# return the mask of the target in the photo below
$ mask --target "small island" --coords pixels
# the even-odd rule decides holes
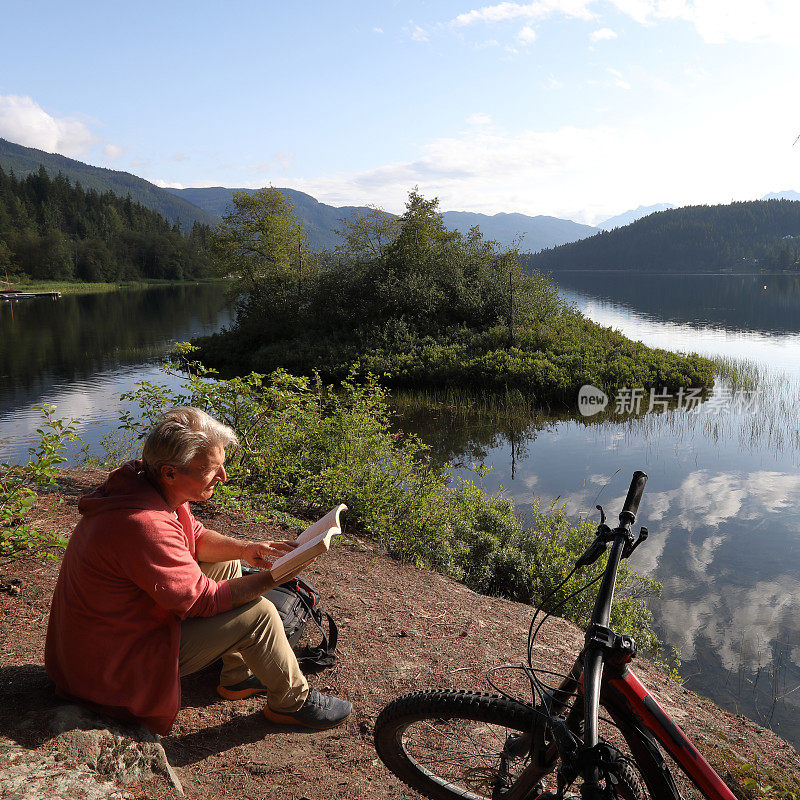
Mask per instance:
[[[296,374],[319,373],[325,380],[340,381],[352,373],[377,375],[391,388],[506,394],[516,391],[525,403],[545,407],[574,406],[580,386],[589,383],[607,392],[629,387],[676,389],[713,386],[714,365],[705,358],[650,348],[591,321],[563,301],[553,283],[540,272],[523,270],[517,250],[506,250],[484,237],[476,226],[465,235],[446,228],[436,199],[429,200],[411,190],[404,214],[398,218],[376,210],[342,222],[341,245],[335,252],[311,253],[290,204],[278,189],[265,189],[252,194],[235,193],[233,209],[212,236],[212,249],[225,273],[238,276],[241,297],[236,323],[228,330],[196,341],[199,361],[226,374],[269,373],[280,367]]]

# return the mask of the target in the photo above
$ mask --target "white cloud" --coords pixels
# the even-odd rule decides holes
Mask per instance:
[[[631,87],[629,83],[625,80],[621,72],[615,69],[611,68],[607,68],[608,73],[613,77],[613,85],[619,88],[629,90]]]
[[[728,41],[749,42],[770,42],[792,44],[800,43],[800,5],[792,0],[749,0],[745,2],[732,2],[728,0],[695,0],[691,2],[681,1],[651,0],[649,17],[656,19],[682,19],[692,23],[701,37],[708,43],[723,43]]]
[[[326,202],[371,202],[395,211],[401,208],[409,189],[418,184],[423,194],[440,197],[442,209],[503,210],[530,213],[553,213],[552,196],[543,187],[557,183],[571,202],[577,192],[576,177],[595,167],[599,154],[629,139],[626,133],[607,128],[581,129],[568,126],[550,131],[526,130],[509,134],[493,125],[479,124],[468,127],[461,135],[436,139],[426,145],[420,157],[412,161],[392,163],[354,174],[329,175],[313,180],[298,179],[293,185]]]
[[[75,157],[84,153],[97,142],[97,138],[85,122],[73,117],[57,117],[48,113],[29,96],[0,95],[0,136],[19,144],[70,157]]]
[[[467,117],[467,123],[471,125],[482,126],[489,125],[492,123],[492,119],[489,114],[477,112]]]
[[[590,41],[595,42],[606,40],[612,40],[617,38],[616,32],[609,28],[602,28],[597,30],[596,30],[590,34]]]
[[[534,29],[530,26],[526,25],[518,32],[517,36],[517,40],[523,44],[530,44],[534,42],[536,38],[536,33]]]
[[[671,20],[681,20],[691,24],[706,43],[743,42],[769,42],[789,44],[800,44],[800,4],[789,0],[749,0],[745,3],[728,0],[609,0],[617,10],[643,26]],[[504,2],[472,9],[456,16],[450,23],[455,27],[499,23],[518,20],[539,21],[558,16],[589,21],[597,18],[608,0],[537,0],[529,3]],[[593,37],[602,34],[598,39],[613,38],[616,34],[607,27],[594,32]]]
[[[800,146],[790,147],[799,128],[796,109],[786,101],[785,87],[775,84],[741,96],[741,102],[730,106],[710,104],[698,113],[670,124],[652,125],[646,117],[604,125],[507,128],[494,119],[492,125],[462,125],[463,130],[428,141],[398,160],[358,171],[286,176],[287,183],[333,205],[374,203],[393,211],[402,210],[408,190],[417,183],[425,196],[439,196],[443,210],[468,210],[485,213],[514,212],[551,215],[583,221],[604,218],[636,205],[667,201],[679,205],[753,199],[784,184],[800,167]],[[607,83],[625,78],[605,73]]]
[[[294,153],[291,151],[282,151],[272,154],[280,169],[287,170],[292,166],[294,159]]]
[[[787,0],[749,0],[745,2],[732,2],[728,0],[611,0],[617,9],[641,24],[652,24],[659,21],[683,20],[692,24],[706,43],[743,42],[769,42],[791,44],[800,43],[800,4]]]
[[[452,24],[458,27],[468,26],[477,23],[494,23],[520,19],[535,20],[540,20],[556,14],[587,20],[593,18],[593,14],[587,9],[593,0],[539,0],[535,2],[527,3],[505,2],[472,10],[460,14],[452,20]]]
[[[377,34],[383,34],[384,32],[384,30],[380,27],[376,27],[378,26],[372,28],[373,32]]]
[[[429,42],[429,35],[427,31],[415,23],[411,22],[408,29],[410,37],[413,41],[422,42]]]
[[[620,11],[641,24],[647,24],[660,0],[611,0],[613,4]],[[677,1],[683,6],[682,0]]]
[[[102,152],[105,158],[110,161],[116,161],[124,154],[124,148],[118,145],[111,143],[107,143],[103,148]]]
[[[182,189],[186,188],[183,184],[176,182],[172,182],[164,180],[159,178],[155,179],[149,178],[150,182],[161,188],[169,188]]]

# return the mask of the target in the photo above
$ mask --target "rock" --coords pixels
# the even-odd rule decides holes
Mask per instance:
[[[88,800],[123,800],[129,796],[124,790],[120,790],[113,782],[100,779],[96,774],[69,761],[59,754],[27,749],[0,738],[4,752],[0,753],[0,775],[2,779],[2,797],[6,800],[71,800],[78,797]]]
[[[140,726],[125,725],[105,717],[100,717],[77,705],[62,705],[49,713],[49,726],[54,736],[51,743],[71,761],[94,772],[100,779],[120,784],[147,779],[156,774],[166,778],[179,794],[183,794],[181,784],[168,762],[165,752],[158,737]]]

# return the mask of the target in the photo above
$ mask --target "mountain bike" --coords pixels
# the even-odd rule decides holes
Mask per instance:
[[[429,690],[406,694],[385,706],[375,724],[375,747],[384,764],[404,782],[433,800],[561,800],[565,798],[644,800],[683,800],[665,752],[707,799],[735,800],[735,795],[630,669],[637,647],[632,637],[617,635],[608,627],[619,564],[647,539],[648,531],[643,526],[637,538],[632,531],[648,475],[635,472],[616,529],[606,524],[603,509],[595,538],[560,585],[537,608],[529,629],[527,663],[519,667],[530,684],[534,701],[526,702],[500,689],[490,673],[489,681],[499,694],[457,690]],[[567,674],[532,667],[535,638],[547,617],[558,610],[558,605],[545,614],[541,608],[581,567],[592,564],[605,553],[610,543],[611,549],[602,575],[583,649]],[[590,582],[566,599],[570,599],[597,581]]]

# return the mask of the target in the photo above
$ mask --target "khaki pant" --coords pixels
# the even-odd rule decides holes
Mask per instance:
[[[290,712],[298,710],[303,704],[309,691],[308,686],[286,637],[281,619],[272,603],[263,597],[232,610],[209,617],[196,617],[185,620],[181,626],[181,641],[179,655],[179,674],[183,676],[199,671],[220,658],[223,663],[220,682],[224,687],[236,684],[255,674],[267,690],[268,704],[272,710]],[[201,570],[216,582],[241,576],[241,563],[237,561],[215,563],[200,562]]]

